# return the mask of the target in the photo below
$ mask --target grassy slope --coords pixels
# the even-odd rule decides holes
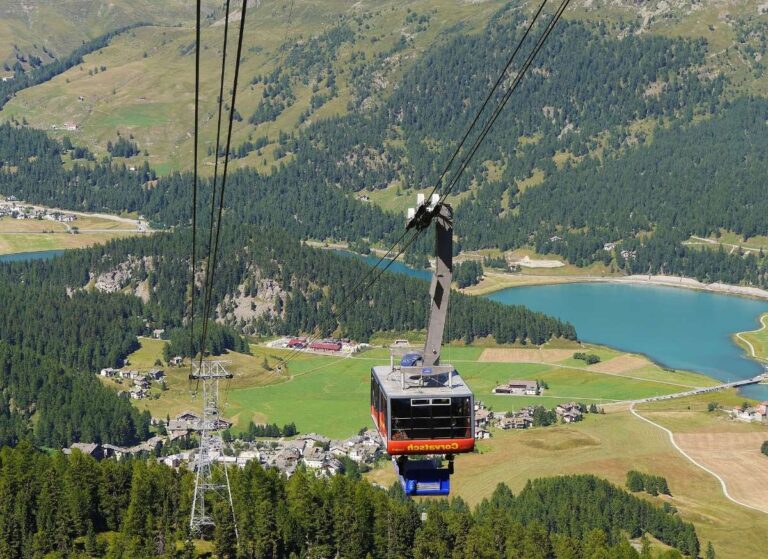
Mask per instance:
[[[195,39],[192,28],[150,27],[135,30],[116,38],[110,46],[86,57],[84,64],[68,71],[45,84],[23,91],[0,112],[0,120],[25,117],[33,127],[46,129],[70,120],[81,125],[81,130],[67,133],[75,143],[89,146],[98,154],[105,154],[107,141],[114,141],[117,131],[133,134],[140,148],[149,150],[149,163],[162,173],[191,167],[191,141],[193,106],[194,52],[181,52]],[[310,85],[293,87],[298,101],[275,120],[255,127],[246,122],[262,98],[263,85],[249,86],[250,79],[257,74],[267,74],[284,60],[278,48],[286,41],[315,36],[337,22],[339,13],[347,15],[372,14],[361,25],[349,20],[358,36],[354,45],[346,44],[340,50],[336,67],[339,95],[312,115],[313,119],[344,113],[351,97],[348,80],[352,52],[364,52],[370,61],[375,53],[388,50],[408,28],[403,24],[408,10],[431,14],[432,20],[427,30],[415,35],[413,46],[406,50],[403,58],[411,58],[432,45],[441,32],[461,21],[466,31],[479,28],[502,3],[496,0],[480,4],[460,3],[450,0],[414,0],[410,2],[364,2],[342,7],[338,1],[311,2],[299,0],[289,5],[272,0],[249,12],[237,107],[244,120],[235,124],[232,143],[236,147],[250,136],[276,139],[280,130],[297,130],[300,113],[308,107],[312,93]],[[215,142],[215,116],[222,27],[214,24],[203,32],[201,100],[201,137],[205,147]],[[264,149],[263,157],[253,153],[241,160],[233,161],[233,166],[250,165],[266,170],[273,163],[272,146]],[[106,65],[107,71],[89,75],[88,71]],[[203,161],[204,169],[211,171],[212,157]],[[60,138],[65,132],[51,132]],[[393,69],[394,77],[401,70]]]
[[[0,5],[0,64],[15,61],[13,45],[17,46],[22,54],[36,54],[46,61],[47,57],[43,55],[42,46],[59,57],[68,54],[83,42],[117,28],[139,22],[161,23],[174,25],[194,20],[193,4],[183,0],[135,0],[119,2],[110,2],[106,0],[61,0],[54,2],[43,0],[7,0]],[[206,13],[213,2],[206,0],[204,4]]]
[[[252,345],[253,356],[231,353],[223,358],[230,361],[236,377],[228,388],[226,415],[243,428],[249,420],[282,424],[294,421],[303,432],[315,431],[335,437],[347,437],[369,423],[368,401],[370,366],[389,361],[387,350],[373,350],[353,358],[302,355],[290,362],[288,374],[278,377],[263,368],[264,357],[272,368],[285,350],[270,350]],[[580,362],[570,358],[555,364],[536,363],[535,349],[530,349],[532,362],[504,363],[478,361],[483,348],[448,346],[443,357],[455,364],[478,398],[497,410],[511,410],[534,404],[552,407],[561,402],[575,400],[605,404],[616,401],[677,392],[692,386],[710,385],[714,382],[703,376],[685,372],[666,372],[649,362],[625,373],[608,374],[591,371]],[[156,400],[148,400],[137,403],[159,417],[175,413],[196,404],[190,399],[186,369],[167,368],[169,389]],[[513,397],[492,395],[491,390],[497,384],[511,378],[545,380],[550,387],[543,397]],[[143,348],[131,356],[131,368],[143,370],[152,367],[155,360],[162,355],[162,341],[141,339]],[[605,362],[627,354],[592,346],[589,351],[599,353]]]
[[[0,218],[0,254],[76,248],[81,248],[120,237],[136,234],[135,228],[126,223],[93,216],[79,218],[71,225],[82,231],[78,234],[73,234],[69,232],[64,224],[46,220],[17,220],[9,218]]]
[[[636,418],[624,408],[610,411],[605,415],[588,416],[582,423],[521,431],[496,431],[492,439],[479,443],[479,453],[457,457],[453,489],[473,506],[490,494],[499,482],[507,483],[514,492],[520,491],[529,479],[557,475],[591,473],[607,479],[620,486],[624,485],[627,471],[633,469],[667,477],[673,498],[637,494],[659,505],[666,501],[678,509],[683,518],[694,523],[703,545],[712,540],[719,557],[736,557],[763,553],[764,535],[768,529],[768,516],[736,505],[725,499],[719,485],[715,479],[689,462],[673,448],[663,432]],[[675,410],[686,417],[664,424],[673,429],[698,429],[717,433],[725,428],[739,433],[755,427],[723,420],[704,411],[711,394],[701,397],[646,405],[642,407],[644,415],[653,415],[648,412],[655,409],[654,421],[665,411]],[[395,481],[392,468],[386,464],[370,474],[370,479],[387,486]],[[717,394],[722,404],[741,400],[734,392]]]
[[[744,348],[748,355],[752,357],[752,349],[754,349],[754,357],[764,361],[768,359],[768,326],[765,324],[768,319],[768,314],[763,314],[760,318],[761,326],[758,330],[740,333],[734,336],[734,341],[739,345]],[[751,349],[745,342],[745,340],[751,344]]]

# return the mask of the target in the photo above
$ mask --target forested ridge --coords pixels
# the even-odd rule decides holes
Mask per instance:
[[[247,334],[296,334],[301,332],[327,335],[336,332],[364,342],[375,332],[421,330],[426,328],[429,300],[427,282],[390,272],[384,280],[376,282],[351,305],[348,296],[370,268],[365,263],[321,249],[309,248],[283,230],[233,224],[229,221],[222,230],[219,261],[212,293],[220,320]],[[0,281],[22,282],[30,288],[69,290],[84,288],[94,275],[131,263],[132,279],[124,287],[133,287],[146,280],[150,299],[143,309],[136,298],[134,312],[143,312],[146,319],[157,327],[171,328],[184,326],[188,311],[191,233],[187,228],[175,232],[117,240],[103,245],[68,253],[49,262],[33,261],[11,264],[0,268]],[[553,337],[576,338],[576,333],[571,325],[519,306],[506,306],[483,299],[453,293],[448,328],[451,338],[470,342],[477,337],[492,336],[499,343],[542,343]],[[258,297],[262,289],[261,280],[272,280],[286,296],[274,300],[269,313],[246,321],[231,314],[227,301],[234,297]],[[202,315],[202,287],[199,283],[196,314]],[[204,271],[205,261],[200,259],[200,272]]]
[[[752,99],[725,100],[725,78],[698,73],[706,52],[705,42],[631,34],[621,39],[608,23],[562,22],[454,191],[473,190],[456,208],[456,249],[535,247],[538,252],[559,254],[578,266],[602,261],[628,273],[662,273],[688,275],[704,280],[765,286],[765,263],[760,254],[745,256],[683,246],[691,234],[706,235],[724,228],[748,237],[768,230],[758,176],[767,155],[761,127],[766,102]],[[369,109],[314,122],[299,134],[279,134],[278,150],[293,157],[267,174],[245,168],[230,175],[225,203],[234,220],[270,228],[282,228],[301,238],[334,239],[352,242],[391,242],[402,226],[400,218],[357,200],[351,193],[401,183],[405,192],[431,185],[503,63],[512,39],[521,35],[524,16],[512,3],[493,16],[481,34],[449,34],[407,69],[392,95]],[[86,210],[136,211],[160,226],[184,225],[191,219],[189,173],[158,178],[146,167],[131,171],[110,161],[79,162],[67,170],[61,164],[62,147],[42,133],[6,126],[0,129],[0,192],[33,202]],[[319,37],[317,53],[288,51],[291,64],[308,64],[326,82],[334,77],[324,66],[347,36],[341,26]],[[253,78],[271,83],[275,103],[282,99],[280,75]],[[543,183],[521,192],[518,184],[539,172]],[[432,242],[424,236],[410,249],[424,257]],[[201,181],[201,208],[210,197],[210,182]],[[603,249],[605,243],[618,243],[617,251]]]
[[[768,102],[761,99],[738,99],[714,116],[701,122],[678,122],[666,130],[658,130],[649,144],[605,160],[591,159],[550,177],[541,185],[525,192],[515,215],[498,216],[489,211],[472,213],[475,219],[462,219],[467,225],[465,243],[470,246],[484,246],[492,239],[505,249],[531,241],[539,252],[559,254],[582,266],[601,260],[609,263],[614,257],[618,267],[630,273],[662,273],[692,276],[706,281],[743,282],[760,286],[766,286],[766,262],[762,254],[732,254],[682,245],[692,235],[706,236],[719,233],[720,228],[737,232],[748,238],[768,231],[768,222],[763,174],[768,156],[768,144],[765,133]],[[606,251],[603,244],[617,242],[616,248]],[[624,259],[622,249],[634,254]],[[483,228],[471,226],[482,221]]]
[[[148,437],[149,416],[138,412],[130,403],[102,385],[92,373],[105,366],[120,366],[122,358],[138,348],[137,335],[144,332],[143,305],[139,299],[127,295],[78,292],[68,293],[64,286],[36,286],[0,280],[0,380],[0,444],[14,444],[23,438],[30,438],[40,445],[58,448],[79,441],[109,442],[115,444],[131,444]]]
[[[417,559],[494,559],[500,557],[534,559],[630,559],[654,557],[648,548],[639,553],[626,540],[649,533],[685,554],[696,558],[700,545],[692,525],[593,476],[572,476],[531,481],[517,496],[500,484],[491,497],[472,510],[460,499],[417,502],[405,498],[397,487],[387,492],[363,481],[341,476],[327,480],[300,470],[288,479],[253,462],[230,472],[240,543],[238,547],[228,507],[211,502],[217,525],[214,535],[214,552],[218,558],[262,558]],[[41,454],[24,443],[15,449],[5,448],[0,451],[0,556],[10,559],[39,557],[52,552],[53,556],[127,558],[195,558],[194,547],[176,544],[186,540],[193,473],[183,470],[176,471],[152,461],[97,461],[76,451],[71,457]],[[107,530],[113,532],[109,542],[98,534]],[[676,551],[662,557],[681,557]]]
[[[11,263],[0,266],[0,364],[0,443],[13,444],[27,437],[41,445],[59,447],[78,441],[129,444],[148,437],[149,415],[139,413],[127,401],[101,385],[94,373],[104,367],[121,366],[123,359],[138,348],[137,335],[147,335],[155,328],[166,328],[170,341],[166,356],[190,354],[188,313],[191,233],[187,228],[175,232],[117,240],[104,245],[70,252],[53,260]],[[249,351],[242,334],[341,334],[364,342],[375,332],[424,330],[428,313],[428,283],[392,273],[377,283],[355,304],[347,306],[347,296],[369,269],[364,262],[305,246],[285,232],[257,227],[228,225],[223,230],[220,262],[212,294],[218,322],[209,328],[209,350],[218,355],[224,350]],[[554,337],[576,338],[573,326],[539,313],[454,293],[449,320],[450,338],[469,342],[478,337],[492,337],[500,343],[543,343]],[[231,314],[233,297],[263,297],[264,282],[284,295],[269,302],[268,308],[246,320]],[[99,274],[121,270],[128,277],[115,293],[102,293],[93,286]],[[197,317],[203,315],[203,284],[197,284]],[[132,293],[143,283],[149,296],[146,303]],[[199,271],[201,278],[205,265],[201,258]],[[346,311],[339,316],[337,311],[346,305]]]

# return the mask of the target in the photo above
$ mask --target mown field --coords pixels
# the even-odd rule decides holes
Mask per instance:
[[[34,219],[22,220],[7,218],[0,218],[0,254],[81,248],[104,242],[116,238],[137,234],[135,226],[131,229],[126,223],[98,217],[86,217],[77,220],[70,225],[79,232],[75,233],[64,224],[48,220],[38,220]]]
[[[302,432],[318,432],[333,437],[348,437],[369,424],[369,393],[370,369],[373,365],[389,363],[388,350],[376,349],[352,357],[304,355],[291,360],[285,372],[276,375],[276,365],[288,352],[253,345],[251,357],[233,352],[221,357],[229,363],[237,378],[224,386],[225,415],[237,423],[235,429],[245,427],[249,421],[284,423],[295,422]],[[444,360],[453,363],[479,399],[496,411],[512,411],[530,405],[541,405],[550,408],[562,402],[576,400],[603,406],[650,396],[680,392],[695,386],[707,386],[716,383],[705,376],[687,372],[667,372],[640,356],[633,356],[605,348],[590,346],[580,349],[601,355],[602,363],[589,366],[571,357],[572,347],[557,362],[541,363],[541,352],[562,350],[515,349],[508,362],[488,361],[483,347],[448,347],[443,352]],[[140,401],[138,405],[150,410],[157,418],[176,413],[197,404],[191,399],[187,368],[167,368],[169,390],[158,394],[159,398]],[[511,379],[543,380],[549,387],[541,397],[500,396],[490,393],[495,386]],[[141,339],[142,349],[129,357],[133,369],[148,370],[162,354],[163,341]],[[619,366],[609,367],[614,361]]]

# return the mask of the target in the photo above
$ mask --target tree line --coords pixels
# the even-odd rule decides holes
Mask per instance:
[[[222,559],[323,557],[389,559],[468,558],[585,559],[589,558],[634,559],[653,557],[648,546],[638,553],[626,539],[650,534],[676,549],[662,557],[698,556],[699,544],[693,525],[594,476],[578,475],[530,481],[516,496],[503,484],[473,510],[460,498],[416,502],[405,497],[397,484],[387,491],[350,477],[319,478],[301,468],[289,479],[252,461],[243,469],[230,470],[236,520],[225,503],[215,500],[210,503],[217,525],[212,537],[215,555]],[[174,470],[152,460],[97,461],[77,451],[70,456],[43,454],[24,442],[15,449],[0,449],[0,556],[10,559],[46,556],[127,558],[196,558],[188,531],[193,473],[184,469]],[[233,534],[236,521],[240,545]]]
[[[370,269],[366,263],[328,251],[308,247],[285,231],[235,224],[226,219],[221,238],[219,262],[212,291],[217,321],[243,334],[311,334],[326,336],[335,334],[365,342],[376,332],[425,330],[429,307],[428,283],[392,272],[363,292],[357,288]],[[149,302],[135,311],[157,326],[170,329],[172,351],[182,354],[188,345],[183,332],[172,329],[188,327],[191,230],[180,229],[172,233],[116,240],[103,245],[68,253],[50,262],[37,261],[11,264],[0,269],[0,279],[6,274],[9,282],[77,289],[85,286],[93,275],[114,269],[127,262],[132,262],[132,280],[126,287],[135,288],[141,281],[148,284]],[[453,293],[451,301],[447,330],[451,339],[471,342],[477,338],[491,337],[498,343],[524,343],[541,344],[554,337],[577,338],[572,325],[520,306],[507,306],[484,299]],[[255,297],[261,294],[262,280],[271,281],[281,294],[264,314],[246,320],[229,311],[233,297]],[[236,348],[241,342],[228,330],[215,330],[225,343],[223,347]],[[198,283],[195,316],[202,317],[203,284]],[[205,267],[202,247],[198,262],[201,275]]]
[[[660,494],[672,496],[665,477],[642,473],[635,470],[632,470],[627,473],[626,487],[631,491],[636,492],[644,491],[655,496]]]

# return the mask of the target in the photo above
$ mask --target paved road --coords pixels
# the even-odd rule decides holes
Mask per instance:
[[[643,399],[628,401],[634,406],[635,404],[652,402],[679,398],[714,392],[720,391],[726,389],[735,388],[752,384],[757,384],[768,380],[768,375],[759,375],[752,378],[718,385],[709,387],[704,387],[678,393],[651,397]]]

